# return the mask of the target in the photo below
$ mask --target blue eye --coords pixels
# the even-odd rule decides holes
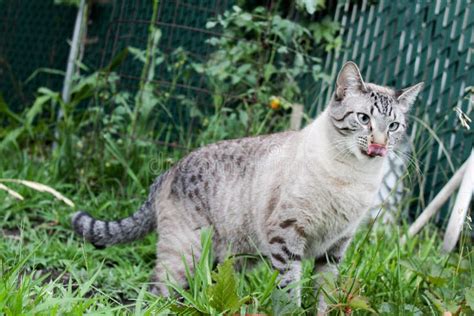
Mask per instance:
[[[367,115],[363,113],[358,113],[357,117],[358,117],[359,120],[362,125],[366,125],[369,124],[370,120],[370,117]]]
[[[396,131],[399,127],[399,123],[397,122],[392,122],[389,126],[389,131]]]

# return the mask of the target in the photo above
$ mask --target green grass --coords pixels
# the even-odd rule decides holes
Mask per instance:
[[[294,314],[314,314],[316,301],[311,287],[312,279],[310,262],[305,263],[303,285],[303,307],[296,307],[277,286],[276,275],[263,260],[256,268],[234,273],[229,262],[211,272],[212,251],[197,264],[197,274],[190,277],[190,290],[176,289],[183,298],[166,300],[147,293],[147,283],[154,264],[156,236],[151,235],[141,241],[99,250],[77,238],[70,229],[69,216],[74,210],[49,195],[11,184],[10,186],[26,197],[24,201],[15,200],[0,190],[0,235],[1,276],[0,281],[0,313],[8,315],[33,314],[77,314],[88,313],[111,314],[215,314],[233,312],[241,313]],[[472,315],[474,306],[474,259],[471,241],[466,236],[462,240],[462,245],[451,255],[441,253],[441,233],[435,227],[429,227],[404,245],[400,245],[399,238],[406,230],[406,226],[391,225],[362,226],[351,246],[340,270],[341,274],[336,282],[328,282],[325,288],[334,315],[352,313],[356,315],[376,313],[383,315],[437,315],[446,311],[463,315]],[[34,159],[23,152],[16,152],[0,162],[0,178],[11,178],[35,180],[52,186],[74,201],[78,207],[102,218],[113,219],[128,215],[139,206],[147,192],[132,181],[127,185],[114,184],[98,187],[86,183],[59,180],[50,175],[54,162],[44,159]],[[204,249],[210,249],[209,238],[203,235]]]

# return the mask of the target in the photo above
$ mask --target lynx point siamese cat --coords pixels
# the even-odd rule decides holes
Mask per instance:
[[[165,283],[168,278],[182,285],[186,284],[184,260],[192,267],[193,258],[200,258],[200,230],[211,226],[214,230],[213,241],[214,251],[219,262],[225,258],[230,248],[233,253],[260,253],[268,257],[274,268],[280,272],[280,287],[299,280],[302,272],[301,263],[303,259],[315,260],[315,272],[327,271],[337,273],[337,267],[357,227],[366,214],[381,183],[383,166],[388,152],[393,150],[404,134],[407,126],[406,114],[422,87],[422,82],[401,91],[364,82],[356,64],[347,61],[337,77],[336,90],[327,108],[304,130],[218,142],[194,151],[156,179],[151,188],[148,198],[138,211],[129,217],[116,221],[103,221],[95,219],[85,212],[73,214],[72,225],[78,234],[99,247],[136,240],[155,229],[159,235],[156,265],[152,278],[152,292],[162,295],[171,294]],[[300,290],[296,287],[291,293],[299,302]],[[320,295],[320,310],[325,308],[324,298]]]

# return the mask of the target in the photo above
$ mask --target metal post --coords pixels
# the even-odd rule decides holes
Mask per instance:
[[[81,0],[77,14],[74,29],[73,36],[69,53],[66,72],[63,85],[61,96],[64,103],[69,103],[71,98],[71,93],[72,79],[76,69],[75,65],[79,55],[81,43],[82,35],[84,30],[85,24],[84,22],[86,9],[86,0]],[[57,118],[58,122],[62,118],[63,112],[61,108],[59,108]],[[58,131],[56,128],[55,134],[55,138],[58,139]],[[57,141],[54,141],[53,146],[53,150],[57,145]]]

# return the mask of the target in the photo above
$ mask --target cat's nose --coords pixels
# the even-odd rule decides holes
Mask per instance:
[[[371,135],[370,140],[368,145],[367,154],[372,157],[377,156],[385,156],[387,152],[386,144],[387,142],[387,138],[384,134],[374,130]]]
[[[373,144],[377,144],[383,146],[385,146],[387,142],[387,138],[385,134],[377,131],[373,131],[370,141]]]

